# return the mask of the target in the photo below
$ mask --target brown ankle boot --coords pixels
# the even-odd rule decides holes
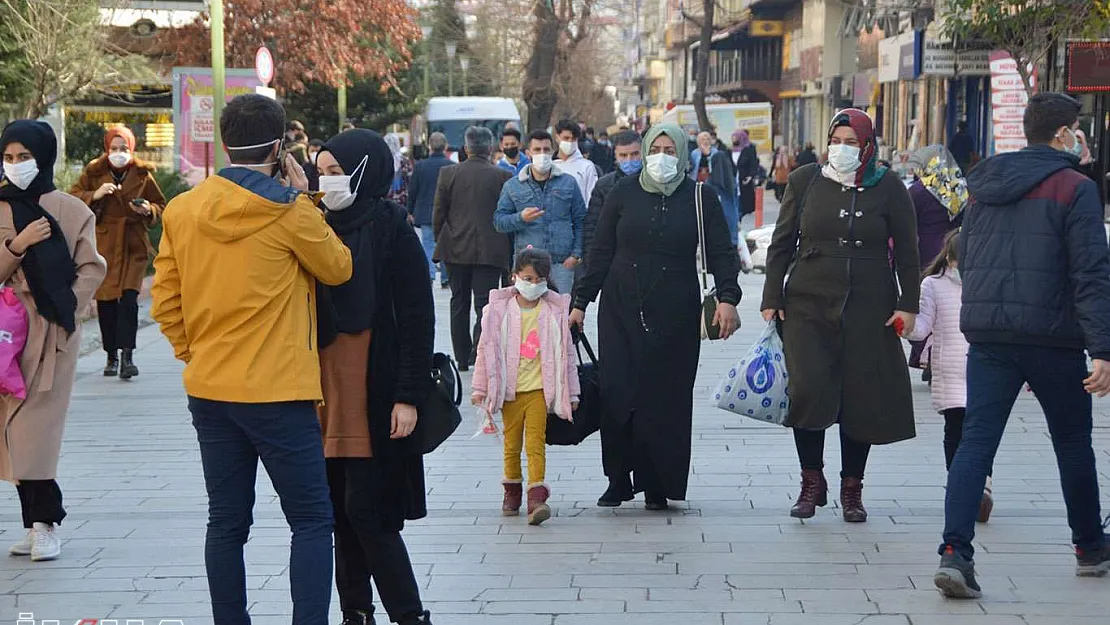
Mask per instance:
[[[515,516],[519,515],[523,497],[523,488],[522,483],[517,482],[503,481],[504,495],[502,509],[503,516]]]
[[[527,495],[528,515],[528,521],[530,525],[539,525],[550,518],[551,514],[549,506],[546,503],[550,495],[549,488],[545,485],[540,484],[529,487]]]
[[[825,507],[828,502],[827,492],[828,486],[822,471],[818,470],[802,470],[801,492],[790,512],[790,517],[805,519],[811,518],[815,515],[816,507]]]
[[[843,478],[842,481],[840,498],[843,518],[845,522],[852,523],[863,523],[867,521],[868,515],[862,501],[862,480],[855,478]]]

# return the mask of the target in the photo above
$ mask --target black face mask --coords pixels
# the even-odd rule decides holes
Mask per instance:
[[[740,146],[740,142],[738,141],[733,141],[732,144],[734,147],[738,147]]]
[[[504,148],[503,153],[509,158],[516,158],[519,153],[519,148],[517,147]]]

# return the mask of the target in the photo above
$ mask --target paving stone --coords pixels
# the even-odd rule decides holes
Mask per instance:
[[[790,431],[719,412],[707,402],[718,379],[762,329],[757,309],[762,276],[743,276],[742,330],[728,343],[704,344],[697,382],[689,499],[663,514],[644,511],[642,498],[615,510],[594,505],[605,484],[596,435],[575,448],[548,448],[548,474],[555,517],[539,529],[500,514],[501,445],[489,436],[471,440],[471,422],[426,460],[430,517],[407,525],[405,535],[425,602],[438,622],[456,625],[869,625],[1107,625],[1110,581],[1077,579],[1055,463],[1040,407],[1028,393],[1019,399],[995,464],[996,509],[990,524],[977,526],[977,563],[986,596],[979,602],[945,602],[931,585],[944,508],[943,419],[932,411],[927,386],[914,382],[918,438],[872,451],[864,495],[872,520],[862,527],[843,524],[834,483],[831,504],[805,523],[787,516],[800,480]],[[197,446],[180,383],[181,368],[153,326],[141,330],[137,358],[143,376],[129,384],[101,377],[99,353],[80,360],[59,474],[70,516],[61,530],[64,554],[58,561],[33,564],[22,558],[0,558],[0,617],[31,611],[40,619],[117,618],[182,619],[185,625],[212,623],[202,554],[207,510]],[[287,625],[291,609],[287,572],[289,532],[269,478],[259,471],[253,529],[247,547],[249,601],[256,625]],[[1110,480],[1110,400],[1096,400],[1095,445],[1103,480]],[[23,538],[14,489],[0,489],[0,545]],[[437,348],[448,353],[447,294],[437,289]],[[832,481],[839,469],[839,440],[830,435],[826,456]]]

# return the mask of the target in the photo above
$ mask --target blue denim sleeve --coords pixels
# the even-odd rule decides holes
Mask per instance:
[[[494,226],[495,230],[501,233],[510,233],[517,232],[524,229],[526,225],[512,196],[513,180],[510,180],[502,189],[497,208],[494,215]]]

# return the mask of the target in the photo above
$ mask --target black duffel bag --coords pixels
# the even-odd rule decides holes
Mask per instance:
[[[573,412],[573,422],[569,422],[553,414],[548,414],[546,437],[546,444],[563,446],[579,444],[592,434],[600,430],[601,408],[599,366],[597,358],[586,336],[575,327],[572,332],[579,363],[577,368],[581,390],[578,409]],[[582,354],[583,347],[588,357],[588,362],[583,361]]]
[[[418,418],[417,431],[421,440],[421,449],[424,454],[431,453],[453,434],[461,423],[462,419],[459,407],[462,400],[462,385],[457,366],[451,357],[437,352],[433,357],[431,376],[432,387],[424,400],[418,407]]]

